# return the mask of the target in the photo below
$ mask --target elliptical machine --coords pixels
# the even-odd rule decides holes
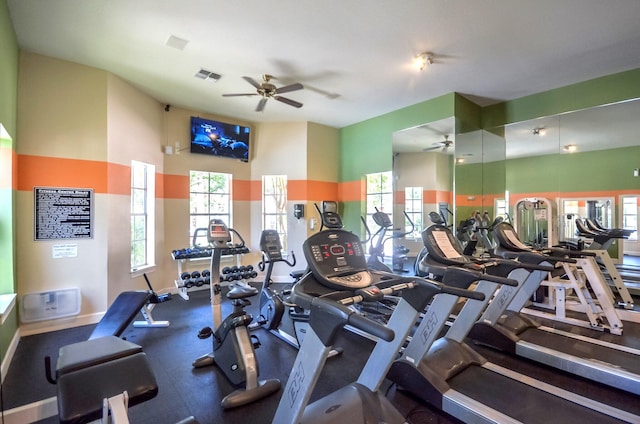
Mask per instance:
[[[407,211],[403,211],[405,217],[411,225],[410,231],[403,231],[396,229],[392,230],[393,232],[391,236],[387,236],[387,233],[393,224],[388,214],[381,211],[376,207],[376,212],[372,214],[372,218],[379,228],[376,232],[372,234],[368,226],[364,217],[361,217],[367,236],[365,243],[369,243],[367,266],[371,269],[380,271],[391,272],[405,272],[404,267],[407,252],[402,249],[396,249],[395,245],[392,260],[393,271],[389,266],[384,263],[385,251],[384,253],[385,243],[389,240],[402,238],[414,231],[415,225],[406,212]]]
[[[244,307],[250,303],[247,298],[258,293],[245,290],[240,286],[234,286],[227,294],[227,298],[231,299],[233,304],[233,311],[223,321],[221,304],[220,263],[222,254],[233,254],[233,247],[228,247],[231,240],[230,230],[222,220],[212,219],[209,223],[207,234],[208,242],[213,245],[210,268],[211,276],[210,286],[212,307],[213,330],[209,334],[213,335],[213,352],[197,358],[192,365],[197,368],[216,364],[232,384],[239,386],[244,384],[244,388],[239,388],[222,399],[221,406],[226,409],[247,404],[263,398],[279,390],[281,386],[280,381],[276,379],[258,381],[259,370],[253,342],[249,333],[248,326],[252,320],[252,316],[245,311]]]

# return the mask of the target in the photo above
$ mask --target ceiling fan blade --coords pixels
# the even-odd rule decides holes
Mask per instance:
[[[300,83],[296,83],[278,88],[275,90],[275,94],[279,94],[294,91],[299,90],[304,88],[302,84]]]
[[[251,77],[243,76],[242,78],[253,86],[257,89],[259,89],[261,88],[261,84],[257,82],[253,79]]]
[[[298,102],[291,99],[286,98],[281,96],[273,96],[274,99],[289,105],[297,108],[301,108],[303,105],[303,104]]]
[[[435,147],[431,147],[422,149],[422,151],[426,152],[427,151],[431,151],[435,150],[440,149],[441,146],[433,146]]]
[[[256,93],[239,93],[235,94],[223,94],[221,95],[225,97],[242,96],[254,96],[259,95]]]
[[[256,112],[260,112],[264,110],[266,103],[268,99],[265,97],[263,97],[259,102],[256,108]]]

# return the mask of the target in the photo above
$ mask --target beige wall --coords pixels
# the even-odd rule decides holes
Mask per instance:
[[[23,155],[103,161],[107,159],[107,73],[91,68],[24,52],[20,56],[20,68],[18,92],[18,125],[17,154]],[[74,258],[52,259],[52,247],[65,241],[34,241],[34,204],[32,187],[23,187],[16,193],[16,277],[19,299],[26,293],[74,287],[79,287],[82,294],[82,304],[81,315],[88,315],[105,310],[107,306],[107,271],[108,195],[94,192],[94,238],[73,241],[77,246],[78,256]],[[49,186],[51,176],[47,169],[43,169],[34,178],[33,185]],[[75,187],[90,188],[94,177],[78,174]],[[26,326],[25,330],[41,327],[47,323],[37,323]]]
[[[130,167],[132,159],[154,165],[156,173],[162,174],[164,157],[162,151],[163,131],[163,107],[159,102],[144,94],[118,77],[108,74],[107,109],[108,126],[107,131],[107,160],[109,164],[116,164]],[[110,304],[122,291],[148,288],[142,276],[130,273],[131,250],[130,237],[131,232],[130,219],[131,202],[129,194],[121,194],[122,190],[129,188],[119,186],[121,178],[126,177],[125,181],[130,180],[130,175],[124,175],[120,167],[109,170],[107,176],[109,185],[107,226],[108,230],[108,248],[107,252],[108,270],[108,298]],[[158,196],[155,207],[155,262],[161,270],[164,257],[164,200]],[[154,281],[156,277],[153,269],[148,269],[149,277]]]
[[[262,229],[260,181],[263,174],[286,174],[289,180],[303,182],[310,180],[338,183],[338,166],[335,160],[338,150],[338,129],[310,123],[254,123],[173,107],[165,112],[165,106],[118,77],[100,70],[23,51],[20,66],[17,154],[21,157],[39,156],[52,161],[72,159],[93,163],[96,175],[72,174],[73,187],[92,188],[96,181],[104,181],[107,188],[94,194],[94,237],[89,240],[71,240],[77,246],[78,256],[74,258],[52,259],[52,247],[61,241],[33,241],[33,215],[34,207],[32,187],[19,186],[17,194],[17,280],[18,294],[74,287],[79,287],[83,296],[80,316],[24,325],[20,329],[26,333],[95,322],[121,291],[146,288],[141,275],[130,274],[130,200],[128,184],[131,160],[154,164],[160,177],[156,203],[156,267],[147,271],[156,291],[173,290],[178,267],[171,257],[171,250],[189,246],[189,217],[188,176],[190,170],[231,173],[239,187],[251,187],[234,200],[232,225],[244,238],[253,252],[241,258],[243,263],[256,265],[260,258],[259,237]],[[191,115],[251,126],[253,135],[249,164],[236,160],[189,153]],[[305,219],[293,219],[293,203],[307,203],[307,199],[289,201],[289,241],[300,261],[299,267],[305,267],[301,246],[308,233],[308,218],[316,215],[312,204],[307,205]],[[44,169],[32,185],[53,186],[51,173]],[[162,189],[167,181],[174,185],[167,195]],[[287,279],[290,268],[282,268],[282,278]],[[173,153],[166,154],[166,146],[172,146]]]

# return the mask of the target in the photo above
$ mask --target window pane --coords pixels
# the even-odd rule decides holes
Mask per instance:
[[[190,193],[190,214],[205,214],[209,213],[209,195],[206,193]]]
[[[209,211],[213,214],[227,214],[229,205],[229,197],[226,193],[224,194],[211,194],[209,198],[210,200],[210,207]]]
[[[133,161],[131,170],[132,174],[132,187],[137,188],[142,188],[142,189],[146,188],[146,169],[144,164]]]
[[[133,223],[132,227],[133,233],[133,240],[136,241],[140,240],[144,240],[146,235],[146,219],[144,215],[139,216],[133,216]]]
[[[135,214],[142,214],[146,212],[146,191],[139,189],[132,189],[131,195],[132,203],[132,207],[131,205],[132,210],[131,212]]]
[[[209,183],[206,172],[190,171],[190,192],[208,193]]]

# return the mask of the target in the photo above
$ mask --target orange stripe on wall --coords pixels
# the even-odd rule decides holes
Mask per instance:
[[[233,180],[233,184],[232,195],[234,201],[244,201],[261,200],[261,181],[241,180]],[[257,192],[257,200],[255,197]]]
[[[108,177],[108,194],[131,195],[131,168],[128,166],[112,163],[107,163]]]
[[[351,181],[338,183],[338,200],[342,202],[359,201],[363,200],[366,197],[364,191],[364,184],[359,180],[355,181]]]
[[[43,186],[89,188],[93,188],[95,193],[107,193],[108,188],[107,177],[107,162],[58,158],[23,155],[19,155],[17,162],[17,190],[30,191],[37,186]]]
[[[189,199],[189,176],[179,175],[165,174],[162,176],[163,182],[163,197],[167,199]]]
[[[306,191],[303,193],[294,193],[289,195],[289,200],[304,201],[306,200],[311,201],[323,200],[338,201],[339,195],[339,183],[309,180],[304,183],[306,183]]]

